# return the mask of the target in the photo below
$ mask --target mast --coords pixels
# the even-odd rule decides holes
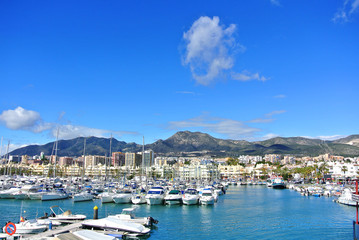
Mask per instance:
[[[82,176],[81,180],[82,178],[82,185],[84,182],[84,178],[85,168],[85,164],[86,156],[85,158],[86,154],[85,156],[86,144],[86,137],[84,137],[84,141],[83,156],[83,165]]]
[[[10,141],[8,141],[7,149],[6,156],[6,161],[8,166],[7,167],[7,171],[6,172],[7,174],[5,175],[9,175],[10,174],[11,176],[11,170],[9,162],[9,149]],[[10,173],[9,171],[10,169]]]
[[[55,179],[56,177],[56,165],[57,159],[58,143],[59,128],[58,126],[57,133],[55,147],[55,154],[54,167],[54,171],[53,175]]]
[[[2,155],[3,141],[3,135],[1,138],[1,142],[0,155],[0,160],[2,160]]]
[[[144,137],[143,135],[143,139],[142,152],[142,156],[141,169],[140,182],[142,185],[142,179],[144,168]]]
[[[111,159],[112,159],[111,153],[112,151],[112,134],[111,132],[110,143],[109,156],[107,159],[105,155],[105,172],[106,176],[105,177],[105,181],[107,181],[107,161]]]

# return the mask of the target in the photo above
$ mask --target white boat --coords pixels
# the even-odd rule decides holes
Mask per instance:
[[[139,204],[145,204],[146,202],[146,195],[142,193],[137,193],[139,194],[134,194],[131,198],[131,202],[134,204],[138,205]]]
[[[121,192],[114,195],[112,196],[113,200],[116,204],[120,204],[131,203],[132,193],[131,191],[126,189]]]
[[[165,204],[170,205],[174,205],[181,204],[182,202],[182,195],[180,191],[178,190],[172,190],[168,192],[164,198]]]
[[[204,189],[201,196],[200,196],[199,200],[200,204],[205,205],[213,205],[215,201],[215,199],[211,190],[209,189]]]
[[[352,195],[352,191],[350,189],[346,188],[343,191],[342,195],[336,200],[336,202],[346,205],[352,206],[356,206],[357,202],[355,201],[353,201]]]
[[[198,191],[195,189],[187,189],[184,193],[183,197],[182,195],[182,200],[183,204],[188,205],[193,205],[198,204],[199,200],[199,196],[200,198]]]
[[[37,185],[23,185],[25,186],[21,187],[20,191],[17,192],[13,194],[14,198],[20,200],[29,199],[29,193],[34,193],[38,191],[41,187]]]
[[[44,225],[49,226],[51,222],[52,226],[60,226],[62,223],[58,221],[54,220],[51,220],[47,218],[43,219],[40,218],[36,219],[37,223],[41,225]]]
[[[49,217],[50,220],[55,220],[60,222],[69,223],[73,222],[80,221],[84,220],[86,217],[86,215],[78,214],[72,214],[71,210],[63,211],[60,207],[56,205],[50,207],[52,213]],[[58,213],[55,212],[55,208],[59,209],[58,210]]]
[[[101,203],[113,203],[113,197],[115,194],[111,192],[104,192],[98,195],[100,197],[101,201]]]
[[[82,230],[74,232],[72,234],[81,239],[86,240],[99,240],[97,239],[106,240],[117,240],[118,238],[111,236],[107,235],[97,232],[89,230]]]
[[[145,227],[142,225],[137,223],[133,223],[122,221],[122,220],[111,217],[106,217],[108,218],[104,218],[95,220],[87,220],[82,222],[82,227],[84,228],[99,229],[107,230],[122,231],[133,233],[142,234],[142,235],[146,234],[150,232],[150,229]]]
[[[73,196],[73,202],[76,202],[89,201],[93,200],[93,196],[92,194],[85,191],[84,192],[78,193],[74,195]]]
[[[43,201],[58,200],[67,199],[69,197],[67,193],[60,191],[51,191],[53,192],[48,192],[42,195],[41,196],[41,200]]]
[[[286,187],[286,185],[282,177],[278,176],[279,177],[274,177],[276,178],[272,179],[272,188],[275,189],[285,189]]]
[[[16,233],[19,234],[30,234],[44,232],[47,228],[47,226],[45,225],[38,224],[36,220],[25,220],[25,221],[18,223],[15,224],[16,228]],[[3,232],[5,232],[5,226],[3,229]]]
[[[134,208],[124,208],[121,214],[107,216],[110,218],[110,217],[114,218],[119,219],[126,222],[137,223],[146,226],[150,226],[154,223],[156,224],[159,222],[151,217],[136,217],[134,212],[135,212],[136,209]]]
[[[272,179],[270,178],[268,178],[266,183],[267,187],[272,187],[273,185]]]
[[[146,200],[148,205],[154,205],[163,204],[164,198],[165,193],[163,187],[159,187],[160,186],[156,187],[152,187],[148,192],[146,196]]]
[[[5,190],[0,191],[0,198],[3,199],[12,199],[16,198],[14,196],[14,194],[20,191],[20,188],[16,187],[15,187]]]
[[[34,200],[41,200],[42,196],[43,195],[48,193],[51,191],[45,190],[40,190],[36,192],[32,192],[28,194],[29,199]]]

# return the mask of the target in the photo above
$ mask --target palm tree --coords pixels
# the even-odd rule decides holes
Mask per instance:
[[[344,174],[344,178],[345,176],[345,172],[349,171],[348,170],[346,166],[342,166],[341,169],[341,170]]]

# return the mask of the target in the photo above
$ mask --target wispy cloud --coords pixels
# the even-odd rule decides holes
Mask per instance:
[[[22,130],[29,131],[35,133],[40,133],[48,131],[52,137],[56,137],[57,133],[57,129],[59,129],[59,139],[68,139],[85,136],[108,137],[110,133],[120,136],[125,135],[137,135],[137,132],[124,131],[108,130],[103,129],[91,128],[83,126],[68,124],[59,125],[59,124],[48,122],[43,121],[39,113],[35,111],[31,110],[27,110],[21,107],[17,107],[16,109],[12,110],[6,110],[1,113],[0,117],[0,121],[4,123],[6,127],[12,130]],[[64,112],[60,114],[59,120],[63,119]]]
[[[286,98],[286,95],[282,94],[280,94],[273,97],[276,98],[280,98],[278,99]]]
[[[178,130],[192,128],[198,128],[203,130],[225,135],[226,136],[232,139],[244,139],[252,138],[255,133],[261,131],[261,129],[251,127],[245,124],[244,122],[235,120],[222,118],[212,117],[207,114],[203,115],[191,119],[180,121],[175,121],[169,122],[168,128]]]
[[[308,136],[301,136],[305,138],[316,139],[326,140],[330,141],[335,140],[342,138],[347,137],[347,135],[333,135],[329,136],[314,136],[316,137]]]
[[[275,110],[277,111],[273,111],[271,112],[266,114],[265,116],[268,117],[268,118],[274,116],[272,115],[277,115],[282,114],[286,112],[285,110]]]
[[[277,6],[281,6],[280,2],[277,0],[270,0],[270,3],[273,5]]]
[[[196,93],[195,92],[187,91],[178,91],[175,93],[180,94],[185,94],[192,95],[196,95]]]
[[[220,76],[224,71],[233,68],[234,60],[233,56],[235,48],[239,45],[236,41],[233,35],[236,28],[236,24],[231,24],[227,27],[219,23],[219,17],[215,16],[212,18],[205,16],[203,16],[196,20],[189,30],[183,34],[183,38],[186,43],[186,49],[183,60],[184,64],[189,66],[192,73],[192,77],[196,80],[197,83],[204,85],[208,85]]]
[[[269,78],[262,76],[259,75],[259,73],[250,73],[250,72],[245,70],[240,73],[231,73],[232,79],[240,81],[250,81],[254,80],[263,81],[263,82],[268,80]]]
[[[280,135],[272,133],[271,133],[264,135],[262,138],[262,140],[267,140],[273,138],[281,136]]]
[[[339,8],[332,19],[335,22],[347,22],[349,21],[351,16],[356,12],[359,6],[359,0],[344,0],[342,7]]]
[[[275,115],[282,114],[286,112],[285,110],[276,110],[278,111],[273,111],[264,115],[266,116],[263,118],[258,118],[248,121],[250,123],[269,123],[274,121],[275,119],[271,118]]]

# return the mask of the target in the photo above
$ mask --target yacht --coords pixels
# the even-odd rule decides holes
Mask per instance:
[[[180,191],[178,190],[172,190],[168,192],[164,198],[165,204],[170,205],[174,205],[183,203],[182,202],[182,195]]]
[[[25,186],[21,187],[20,191],[17,192],[13,194],[14,198],[20,200],[29,199],[29,193],[34,193],[38,191],[41,187],[37,185],[23,185]]]
[[[29,199],[34,200],[41,200],[42,196],[42,195],[46,194],[50,192],[49,190],[39,190],[36,192],[32,192],[28,194]]]
[[[190,188],[185,191],[183,197],[182,195],[182,200],[183,204],[188,205],[193,205],[198,204],[199,200],[199,196],[200,198],[198,191],[196,189],[192,189]]]
[[[113,203],[113,197],[115,194],[111,192],[104,192],[98,195],[100,197],[101,201],[101,203]]]
[[[132,203],[137,205],[140,204],[145,204],[146,202],[146,194],[144,193],[137,193],[133,195],[132,194],[131,201]]]
[[[113,197],[113,201],[117,204],[127,203],[131,203],[132,193],[130,190],[126,189],[122,191],[121,192],[114,195]]]
[[[58,191],[54,191],[46,193],[41,196],[41,200],[43,201],[58,200],[66,199],[70,196],[67,193],[61,190],[56,190]]]
[[[73,202],[76,202],[89,201],[93,200],[93,195],[90,193],[86,191],[84,191],[79,193],[78,193],[74,195],[73,196]]]
[[[15,199],[14,194],[19,192],[20,190],[20,188],[16,187],[12,187],[12,188],[5,190],[0,191],[0,198],[3,199]]]
[[[215,201],[215,199],[211,190],[209,189],[204,189],[202,192],[202,194],[199,199],[200,204],[205,205],[213,205]]]
[[[148,192],[146,196],[146,200],[148,205],[154,205],[163,204],[165,192],[163,188],[164,187],[157,186],[159,187],[152,187]]]
[[[337,202],[345,205],[352,206],[356,206],[357,202],[353,200],[352,195],[352,191],[350,189],[346,188],[343,191],[342,195],[335,201]]]

